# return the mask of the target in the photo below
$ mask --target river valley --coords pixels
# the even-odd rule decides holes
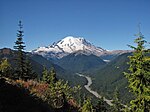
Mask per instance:
[[[95,91],[94,91],[89,87],[92,85],[92,81],[91,77],[87,76],[77,73],[78,76],[86,78],[86,79],[88,83],[85,85],[84,86],[86,89],[88,91],[92,94],[98,98],[99,98],[103,97]],[[114,104],[110,103],[113,101],[111,100],[109,100],[104,97],[104,101],[109,105],[112,106]]]

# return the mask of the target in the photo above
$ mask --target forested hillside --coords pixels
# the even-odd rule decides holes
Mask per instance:
[[[120,93],[120,97],[125,104],[126,101],[130,101],[130,100],[132,97],[131,93],[128,92],[127,85],[128,87],[127,78],[126,80],[124,73],[122,72],[128,71],[129,64],[128,66],[127,63],[128,62],[129,62],[128,56],[132,55],[132,53],[125,53],[127,54],[123,54],[119,56],[111,62],[109,63],[104,67],[103,68],[96,71],[91,75],[93,78],[93,82],[92,87],[95,91],[96,90],[105,96],[111,99],[112,99],[114,92],[115,88],[119,88],[118,89]]]
[[[79,52],[79,55],[77,51],[76,53],[74,53],[62,58],[59,60],[58,60],[57,64],[61,66],[63,68],[69,71],[76,72],[76,73],[79,72],[85,72],[85,71],[94,69],[99,68],[105,65],[107,63],[105,62],[100,58],[96,56],[91,54],[89,55],[87,55],[83,53],[80,54]]]

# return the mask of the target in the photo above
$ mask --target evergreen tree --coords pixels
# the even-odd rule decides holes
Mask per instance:
[[[49,76],[48,71],[46,67],[44,65],[44,68],[42,74],[42,81],[46,83],[50,83],[50,79],[49,81],[50,77],[50,74]]]
[[[78,86],[79,87],[74,86],[76,87],[70,87],[68,84],[68,82],[64,82],[63,80],[58,80],[57,82],[53,84],[49,84],[48,88],[42,95],[42,99],[47,102],[49,102],[47,103],[53,107],[54,108],[58,108],[56,109],[60,108],[59,109],[64,107],[67,99],[67,101],[68,101],[73,98],[73,95],[78,91],[80,87]]]
[[[78,89],[79,88],[77,95],[77,101],[79,106],[81,106],[83,102],[83,96],[85,95],[81,94],[81,87],[79,85]]]
[[[84,102],[82,109],[82,111],[80,112],[93,112],[93,107],[90,100],[88,99],[87,98]]]
[[[11,66],[8,61],[7,59],[2,59],[1,63],[0,64],[0,77],[10,77],[11,73],[10,74],[11,70]]]
[[[53,67],[52,67],[49,72],[46,68],[45,66],[42,74],[43,78],[42,76],[42,81],[51,85],[54,85],[52,84],[56,83],[57,79],[56,77],[56,73]]]
[[[107,110],[104,99],[102,96],[98,101],[97,105],[96,106],[96,112],[106,112]]]
[[[25,71],[26,75],[26,77],[25,75],[26,79],[33,79],[37,78],[37,74],[34,72],[30,61],[28,60],[30,59],[26,59],[25,66],[26,64],[25,69],[26,67],[26,73]]]
[[[19,29],[17,33],[17,41],[15,43],[14,49],[18,50],[17,51],[17,60],[16,58],[17,62],[17,78],[25,79],[24,78],[26,77],[24,77],[26,72],[25,63],[25,55],[24,50],[26,46],[24,45],[25,43],[23,41],[23,35],[24,37],[23,33],[24,33],[22,29],[23,27],[22,23],[21,22],[20,20],[19,22],[19,26],[18,24],[19,28]]]
[[[50,71],[50,80],[51,84],[52,84],[56,83],[57,79],[56,77],[56,73],[54,67],[52,67]]]
[[[113,100],[112,104],[113,102],[113,111],[116,112],[122,112],[123,110],[123,105],[122,105],[120,100],[119,93],[118,89],[116,88],[114,92],[114,96]]]
[[[138,36],[137,37],[134,42],[137,44],[137,47],[131,46],[130,47],[134,49],[133,55],[128,57],[130,60],[128,64],[130,65],[129,70],[130,71],[129,73],[125,73],[126,78],[127,78],[129,83],[129,87],[131,91],[135,96],[136,98],[130,102],[131,106],[131,108],[130,106],[132,112],[149,112],[150,110],[150,58],[149,53],[150,55],[150,51],[148,48],[147,50],[145,46],[146,40],[145,42],[144,37],[140,31],[136,36]]]

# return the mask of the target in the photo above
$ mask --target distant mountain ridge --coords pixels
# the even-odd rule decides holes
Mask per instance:
[[[51,69],[49,68],[54,67],[58,75],[58,77],[62,77],[64,73],[65,75],[66,73],[66,71],[64,69],[50,61],[41,56],[42,55],[33,54],[26,52],[25,53],[26,55],[30,61],[32,65],[34,72],[35,70],[37,74],[40,75],[42,74],[43,69],[44,65],[47,69]],[[13,50],[9,48],[2,48],[4,49],[0,49],[0,60],[4,58],[7,58],[9,62],[10,64],[11,62],[12,67],[16,67],[15,60],[17,56],[16,53],[17,55],[17,51]]]
[[[81,54],[79,53],[83,54],[84,53],[86,55],[95,55],[107,61],[108,60],[114,59],[116,57],[124,53],[130,52],[132,51],[126,50],[116,50],[112,51],[106,50],[100,47],[97,47],[85,39],[80,37],[79,37],[68,36],[63,39],[58,41],[59,42],[55,42],[51,45],[44,47],[40,47],[32,51],[33,54],[37,54],[41,55],[46,58],[50,60],[53,59],[60,59],[72,53]]]
[[[95,68],[100,68],[106,64],[106,62],[101,59],[101,58],[97,56],[92,54],[88,54],[84,52],[78,52],[76,53],[72,53],[62,58],[57,61],[57,64],[63,68],[63,69],[73,72],[86,72],[88,70],[97,69]]]

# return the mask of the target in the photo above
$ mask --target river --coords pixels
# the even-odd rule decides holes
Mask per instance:
[[[91,77],[87,76],[77,73],[77,75],[81,77],[85,77],[87,79],[88,83],[85,85],[84,86],[86,89],[88,91],[94,95],[95,97],[99,98],[103,97],[95,91],[94,91],[89,87],[92,85],[92,81]],[[110,103],[113,101],[111,100],[109,100],[104,97],[104,101],[109,105],[112,106],[114,104]]]

